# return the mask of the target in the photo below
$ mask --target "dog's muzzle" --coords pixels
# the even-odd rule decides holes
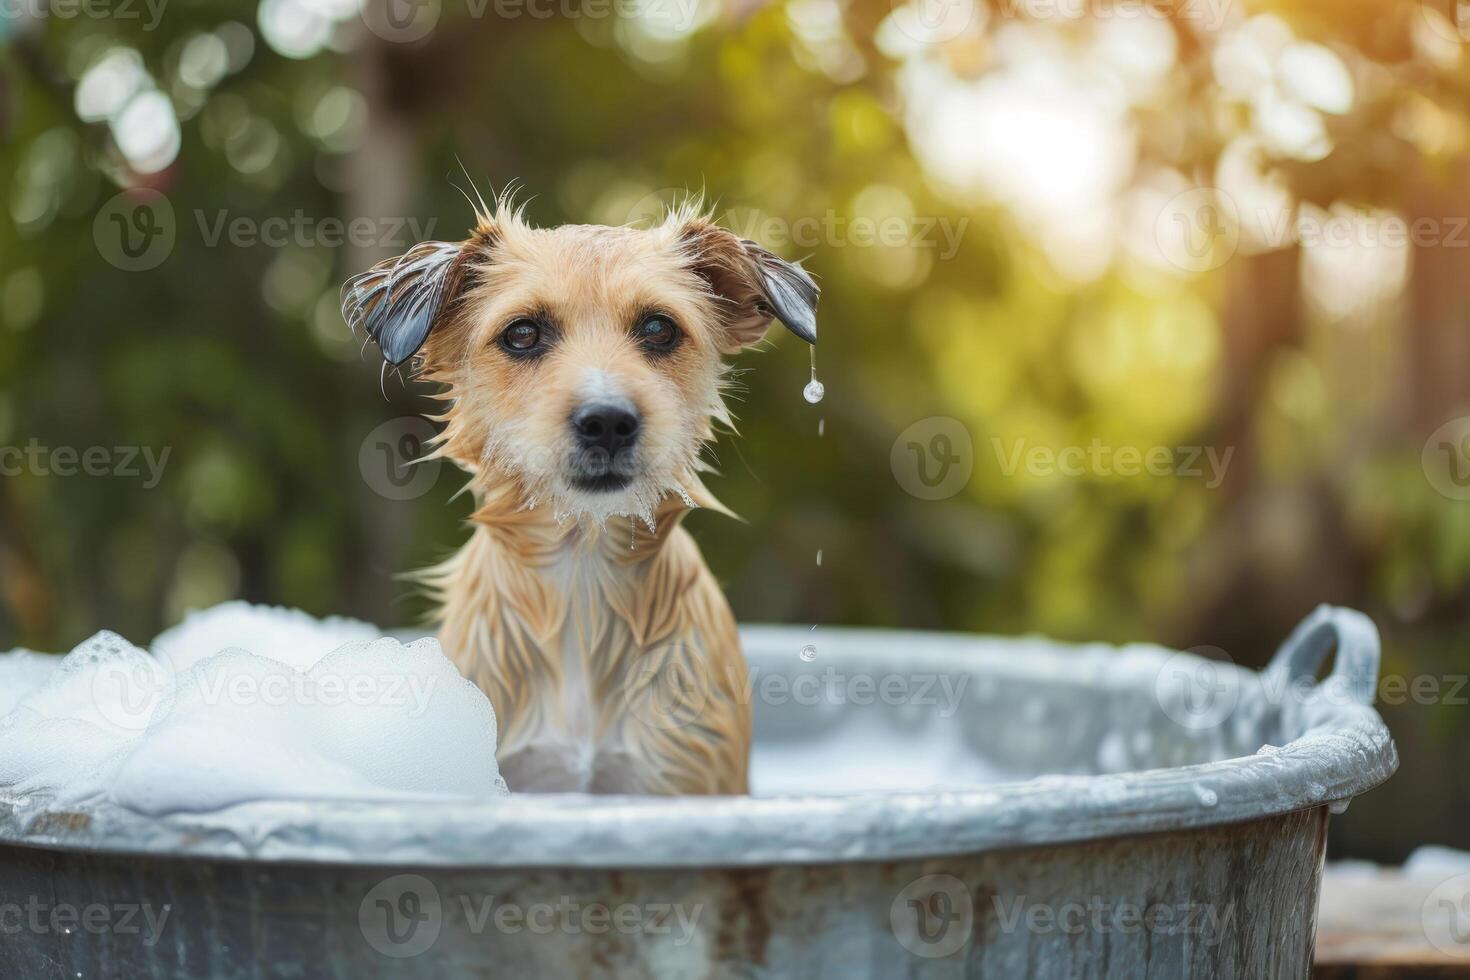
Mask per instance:
[[[609,491],[626,487],[636,473],[636,450],[641,422],[632,406],[609,403],[583,405],[569,419],[578,445],[570,462],[572,483],[582,490]]]

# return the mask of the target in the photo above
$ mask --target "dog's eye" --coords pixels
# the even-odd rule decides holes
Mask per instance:
[[[541,328],[536,322],[528,319],[521,319],[511,324],[501,335],[500,341],[503,347],[512,352],[519,353],[529,352],[537,347],[541,339]]]
[[[678,341],[679,331],[671,318],[661,314],[655,314],[644,318],[637,328],[636,337],[641,345],[652,351],[666,352],[672,349]]]

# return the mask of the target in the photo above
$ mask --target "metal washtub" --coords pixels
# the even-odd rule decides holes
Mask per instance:
[[[1379,660],[1377,631],[1362,614],[1325,606],[1301,624],[1262,673],[1154,647],[1063,646],[1050,641],[858,630],[752,627],[744,630],[756,724],[752,798],[632,798],[518,795],[485,804],[251,804],[216,813],[147,818],[114,809],[75,813],[33,799],[0,802],[0,977],[39,977],[690,977],[1242,977],[1307,977],[1329,813],[1390,777],[1397,763],[1394,745],[1372,705]],[[1320,684],[1314,677],[1330,653],[1334,669]],[[809,642],[819,649],[811,663],[797,654]]]

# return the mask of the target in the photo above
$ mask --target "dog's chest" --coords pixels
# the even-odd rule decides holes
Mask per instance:
[[[599,793],[743,792],[749,716],[740,699],[745,678],[734,621],[688,534],[676,526],[652,548],[631,555],[611,550],[609,537],[586,541],[543,538],[540,544],[511,547],[488,532],[478,533],[441,575],[446,588],[441,640],[461,671],[491,697],[499,721],[498,759],[511,791],[582,791]]]
[[[590,562],[570,549],[545,571],[549,586],[557,592],[567,613],[555,643],[546,653],[557,669],[554,675],[543,679],[538,692],[543,700],[539,730],[527,733],[527,743],[560,750],[569,790],[592,791],[599,772],[607,770],[608,761],[626,756],[624,713],[627,683],[643,652],[625,615],[638,584],[636,575],[612,575],[602,563]]]

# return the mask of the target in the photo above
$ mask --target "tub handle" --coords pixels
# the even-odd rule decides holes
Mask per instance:
[[[1295,687],[1313,678],[1330,650],[1337,649],[1332,672],[1322,683],[1342,689],[1357,703],[1367,706],[1374,705],[1380,665],[1380,640],[1377,628],[1369,617],[1353,609],[1322,605],[1300,623],[1283,643],[1271,661],[1267,673]]]

